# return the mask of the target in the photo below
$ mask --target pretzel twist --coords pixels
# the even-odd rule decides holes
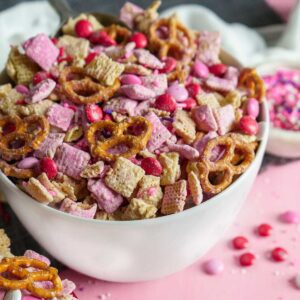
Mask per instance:
[[[56,297],[62,289],[62,283],[58,273],[57,269],[49,266],[43,262],[38,260],[25,257],[14,257],[12,258],[4,258],[0,263],[0,287],[5,289],[14,290],[19,289],[26,290],[34,296],[47,299]],[[35,284],[38,282],[44,282],[49,281],[52,283],[52,287],[48,289],[39,287]],[[34,268],[34,270],[28,270],[29,267]]]
[[[157,52],[160,59],[171,56],[178,60],[182,59],[186,50],[191,50],[195,47],[194,42],[194,38],[192,32],[179,22],[175,16],[165,19],[160,19],[155,22],[151,25],[149,30],[150,42],[150,46],[153,50]],[[168,31],[167,37],[163,38],[158,35],[158,33],[161,28],[166,28]],[[181,42],[183,38],[185,38],[188,44],[188,46]]]
[[[115,161],[120,156],[127,158],[130,158],[146,147],[147,143],[151,136],[152,132],[152,125],[146,118],[139,116],[137,117],[132,117],[120,123],[116,123],[110,120],[106,120],[93,123],[87,130],[86,137],[93,155],[107,161]],[[125,151],[121,151],[121,153],[114,153],[114,149],[118,148],[125,147]],[[105,132],[109,132],[110,137],[105,137]],[[138,134],[134,133],[138,130]],[[100,138],[96,135],[100,135]]]
[[[242,174],[248,167],[255,157],[254,147],[250,144],[247,144],[237,139],[236,140],[228,136],[220,136],[208,142],[204,150],[201,161],[192,165],[188,166],[187,171],[196,171],[199,177],[203,191],[208,194],[218,194],[231,184],[236,176]],[[211,157],[214,147],[221,147],[223,152],[222,157],[216,161],[211,161]]]
[[[265,96],[265,87],[264,83],[262,79],[257,73],[258,72],[254,69],[246,68],[241,71],[238,81],[238,86],[247,89],[249,94],[248,93],[249,98],[255,98],[260,101],[262,101]]]
[[[0,154],[4,157],[10,159],[17,159],[24,156],[30,152],[39,148],[40,144],[44,141],[47,136],[49,132],[49,124],[47,119],[43,116],[32,115],[23,119],[17,116],[7,116],[0,119]],[[12,126],[14,130],[11,130],[11,132],[5,133],[5,129],[8,125]]]
[[[61,85],[62,91],[71,101],[77,104],[88,104],[108,101],[120,87],[120,82],[117,78],[112,86],[105,86],[99,83],[94,81],[90,76],[86,75],[83,68],[73,66],[71,67],[66,67],[62,72],[59,80]]]

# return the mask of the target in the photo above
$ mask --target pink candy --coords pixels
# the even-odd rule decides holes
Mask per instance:
[[[259,105],[258,101],[254,98],[251,98],[247,101],[246,106],[246,113],[250,116],[255,119],[258,117],[259,113]]]
[[[289,210],[285,212],[280,215],[280,220],[285,223],[292,224],[296,224],[300,223],[300,214],[298,212]]]
[[[25,95],[29,93],[29,90],[27,86],[23,85],[18,85],[15,87],[17,92],[22,94],[26,94]]]
[[[189,96],[188,93],[187,89],[183,86],[177,83],[173,83],[167,90],[167,93],[173,97],[177,102],[181,102],[185,101],[188,97]]]
[[[122,84],[125,85],[138,84],[142,84],[142,82],[140,78],[140,77],[137,76],[132,74],[125,74],[127,75],[122,75],[120,79]]]
[[[194,76],[198,77],[199,78],[207,78],[209,75],[209,70],[207,66],[203,63],[202,62],[197,60],[194,64],[192,69]]]
[[[205,272],[210,275],[216,275],[221,274],[224,270],[224,265],[222,261],[217,259],[211,259],[207,261],[206,261],[203,266]]]
[[[21,169],[30,169],[34,168],[38,163],[39,161],[37,158],[33,157],[27,157],[23,159],[18,163],[17,167]]]

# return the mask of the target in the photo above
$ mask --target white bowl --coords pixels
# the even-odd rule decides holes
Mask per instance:
[[[276,128],[271,125],[270,130],[269,138],[267,146],[267,152],[273,155],[289,158],[300,158],[300,132]],[[257,67],[258,73],[261,75],[271,75],[275,73],[279,69],[296,69],[300,70],[300,64],[299,59],[289,58],[291,59],[286,58],[284,59],[272,59],[265,63]]]
[[[251,188],[260,167],[265,151],[269,128],[269,118],[266,103],[262,103],[261,120],[267,124],[262,127],[261,142],[254,160],[247,170],[234,183],[221,193],[208,201],[180,213],[155,219],[136,221],[105,221],[84,219],[67,214],[39,203],[17,188],[4,174],[0,172],[0,189],[15,213],[28,231],[50,254],[70,268],[82,273],[93,277],[110,281],[129,282],[152,280],[174,273],[190,265],[208,251],[219,239],[233,222]],[[223,51],[222,60],[226,63],[239,66],[238,62]]]

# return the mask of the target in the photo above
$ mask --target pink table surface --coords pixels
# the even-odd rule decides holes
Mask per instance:
[[[101,299],[122,300],[151,300],[155,299],[190,300],[202,299],[219,300],[300,300],[300,291],[291,284],[291,280],[300,270],[300,225],[289,225],[281,223],[278,219],[279,214],[289,209],[300,211],[300,201],[299,194],[300,178],[299,174],[300,162],[296,162],[280,167],[271,167],[258,177],[250,195],[236,221],[227,234],[207,255],[188,268],[178,273],[163,279],[151,282],[127,284],[111,283],[92,279],[69,270],[62,274],[76,283],[78,287],[77,294],[80,300],[97,300]],[[247,268],[241,268],[237,262],[237,257],[241,252],[231,248],[230,240],[237,235],[246,235],[250,241],[250,250],[258,257],[254,266]],[[211,258],[222,259],[225,265],[225,270],[221,275],[215,276],[206,275],[202,270],[202,265],[204,261]],[[275,263],[268,258],[268,251],[277,246],[281,246],[288,250],[289,254],[288,261],[281,263]],[[255,233],[255,227],[264,222],[271,224],[274,228],[273,234],[267,238],[259,238]]]

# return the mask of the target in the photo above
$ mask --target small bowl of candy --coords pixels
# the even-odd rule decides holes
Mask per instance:
[[[266,97],[268,101],[271,125],[269,139],[267,147],[267,152],[277,156],[289,158],[300,158],[300,64],[298,60],[285,59],[285,60],[270,61],[256,68],[264,80],[266,88]]]
[[[213,32],[195,32],[189,29],[174,16],[160,20],[156,11],[159,2],[155,2],[147,11],[126,2],[119,15],[128,27],[115,24],[103,27],[92,15],[80,15],[77,19],[70,18],[63,28],[62,34],[55,39],[40,34],[24,42],[22,48],[12,47],[7,64],[6,71],[13,84],[3,85],[0,90],[0,139],[0,187],[18,218],[37,241],[53,256],[71,268],[87,275],[107,280],[124,282],[156,279],[178,271],[191,264],[213,246],[233,222],[251,188],[262,161],[267,141],[269,121],[262,80],[254,69],[243,68],[235,59],[221,50],[220,34]]]

